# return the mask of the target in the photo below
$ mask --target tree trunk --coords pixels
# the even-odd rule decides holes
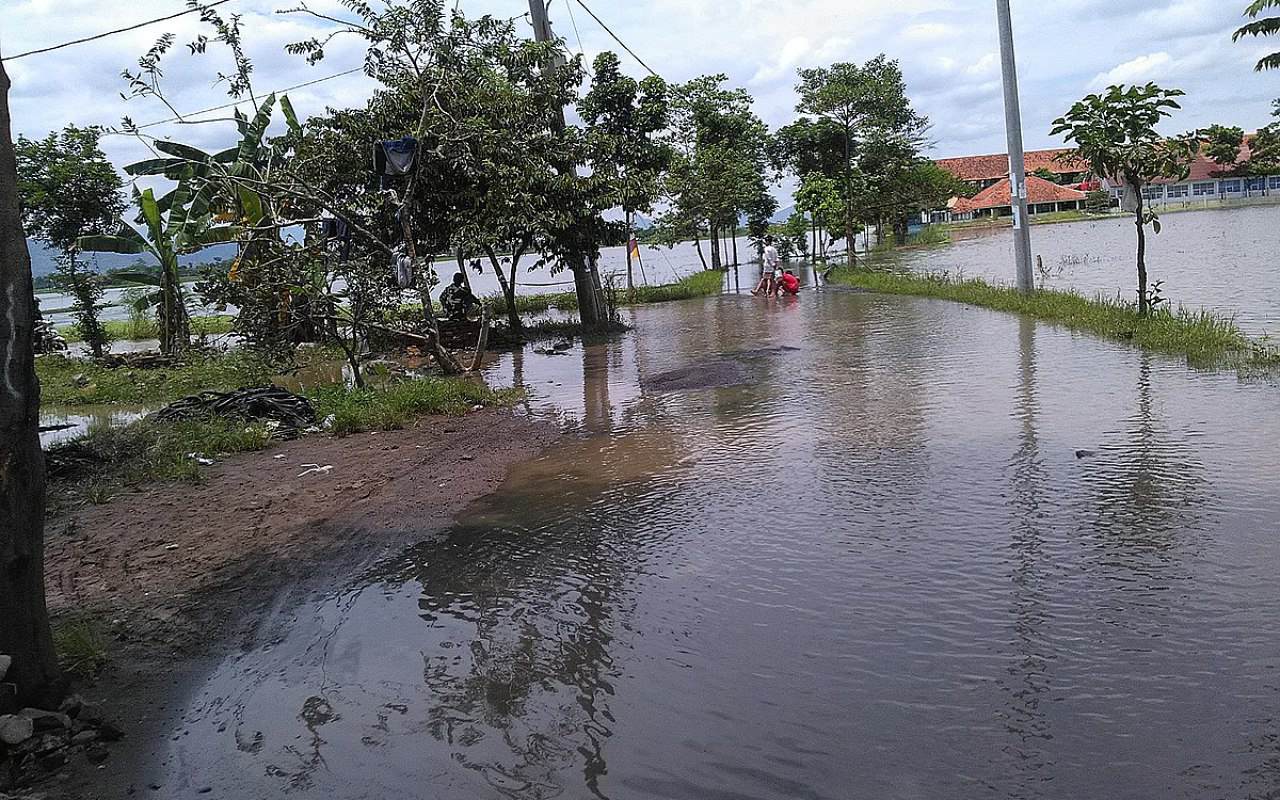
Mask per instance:
[[[708,270],[709,268],[701,246],[700,239],[695,233],[694,239],[695,247],[700,259],[704,271]]]
[[[710,226],[711,262],[712,269],[719,270],[723,270],[721,255],[721,246],[719,231],[715,224],[711,222]]]
[[[739,266],[739,259],[737,246],[738,230],[736,223],[734,224],[732,232],[732,260],[735,267]]]
[[[580,322],[585,330],[599,330],[601,323],[598,301],[600,296],[596,288],[596,281],[592,270],[585,261],[580,264],[575,264],[572,268],[575,284],[575,290],[578,300]]]
[[[1138,295],[1139,314],[1144,317],[1149,313],[1148,294],[1147,290],[1146,245],[1145,227],[1143,222],[1144,212],[1144,205],[1140,186],[1137,190],[1137,199],[1136,222],[1138,242],[1137,249]]]
[[[19,211],[16,168],[8,105],[9,79],[0,63],[0,521],[0,651],[14,660],[3,680],[16,684],[18,705],[55,706],[66,685],[58,665],[47,614],[43,568],[43,535],[45,504],[45,468],[38,434],[40,389],[34,366],[31,265]]]
[[[466,267],[464,252],[462,248],[458,248],[456,256],[458,267],[458,272],[463,276],[464,284],[468,292],[472,292],[472,289],[469,277],[469,273]]]
[[[516,268],[516,258],[513,259],[511,279],[509,281],[502,268],[500,262],[492,248],[486,247],[486,252],[490,260],[504,297],[506,305],[508,323],[512,331],[519,331],[523,326],[516,304],[515,282]]]

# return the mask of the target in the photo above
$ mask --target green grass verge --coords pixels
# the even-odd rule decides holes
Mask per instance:
[[[157,321],[151,320],[139,321],[125,320],[112,320],[102,323],[112,341],[131,341],[157,339],[159,334]],[[195,316],[190,319],[191,332],[194,336],[227,334],[231,332],[236,318],[230,315]],[[83,341],[78,325],[71,324],[58,326],[57,330],[68,343],[75,343]]]
[[[460,378],[428,378],[393,384],[381,388],[349,389],[341,387],[325,387],[311,392],[311,399],[321,420],[333,417],[330,432],[339,436],[373,430],[394,430],[402,427],[414,418],[431,415],[462,416],[478,405],[486,406],[504,403],[509,399],[509,392],[496,392],[483,384]]]
[[[78,438],[51,446],[48,451],[53,480],[82,489],[84,500],[96,504],[107,503],[122,487],[163,480],[197,482],[203,479],[203,469],[194,456],[217,459],[227,455],[268,449],[273,441],[265,425],[255,422],[221,418],[165,423],[145,419],[123,426],[97,425]],[[518,396],[514,390],[497,392],[482,384],[461,378],[424,378],[376,388],[349,390],[339,385],[314,389],[308,394],[321,420],[332,417],[329,432],[338,437],[365,431],[399,429],[419,417],[434,415],[463,416],[475,407],[505,404]]]
[[[940,298],[1023,315],[1115,340],[1127,342],[1158,352],[1185,356],[1191,365],[1201,367],[1280,368],[1280,351],[1268,343],[1252,340],[1230,320],[1202,311],[1162,307],[1145,317],[1140,316],[1133,306],[1118,299],[1101,296],[1091,299],[1067,291],[1039,290],[1029,295],[980,280],[958,280],[945,275],[919,275],[873,271],[838,269],[829,274],[829,281],[834,284],[847,285],[882,293]]]
[[[195,359],[183,365],[162,369],[107,368],[89,361],[60,355],[41,356],[35,362],[42,389],[42,403],[46,405],[71,406],[117,404],[152,405],[168,402],[204,390],[222,391],[269,382],[277,370],[248,352],[233,352],[227,354]]]

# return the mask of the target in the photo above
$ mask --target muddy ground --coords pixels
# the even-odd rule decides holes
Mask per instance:
[[[557,430],[504,411],[487,410],[461,418],[427,418],[411,429],[338,438],[316,435],[262,452],[238,455],[208,468],[204,483],[153,485],[51,520],[46,555],[49,604],[55,617],[87,611],[105,630],[111,661],[96,681],[78,688],[89,700],[104,701],[108,714],[127,734],[105,765],[95,768],[82,758],[30,790],[77,800],[164,795],[164,787],[147,783],[165,735],[175,727],[187,693],[212,666],[261,634],[266,622],[314,593],[337,587],[344,576],[449,524],[467,504],[495,490],[511,465],[530,458],[557,438]]]

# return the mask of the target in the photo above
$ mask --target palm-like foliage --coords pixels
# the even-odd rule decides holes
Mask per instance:
[[[173,189],[157,199],[152,189],[134,192],[134,202],[140,211],[134,222],[142,227],[142,232],[122,219],[115,235],[81,237],[77,245],[84,251],[151,255],[160,265],[159,279],[141,273],[126,276],[135,282],[156,287],[157,291],[142,298],[140,305],[159,308],[161,351],[171,353],[182,349],[187,341],[188,317],[179,279],[179,257],[213,245],[237,241],[246,230],[261,226],[268,213],[258,189],[273,159],[272,148],[263,141],[277,99],[272,94],[263,103],[252,120],[237,116],[242,138],[239,146],[214,154],[179,142],[157,141],[154,148],[165,155],[126,166],[125,171],[132,176],[163,176],[177,183]],[[286,97],[281,103],[292,132],[299,126]]]
[[[1245,15],[1254,20],[1236,31],[1233,37],[1233,41],[1238,41],[1247,36],[1257,37],[1274,35],[1280,33],[1280,16],[1273,16],[1261,17],[1263,11],[1270,8],[1280,9],[1280,0],[1255,0],[1245,9]],[[1280,51],[1263,57],[1256,65],[1256,70],[1261,71],[1280,68]]]

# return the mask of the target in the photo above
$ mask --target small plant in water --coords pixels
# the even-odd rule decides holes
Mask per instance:
[[[1163,281],[1157,280],[1152,285],[1148,291],[1147,296],[1147,307],[1152,310],[1160,308],[1162,304],[1168,304],[1168,299],[1163,296],[1162,291]]]

